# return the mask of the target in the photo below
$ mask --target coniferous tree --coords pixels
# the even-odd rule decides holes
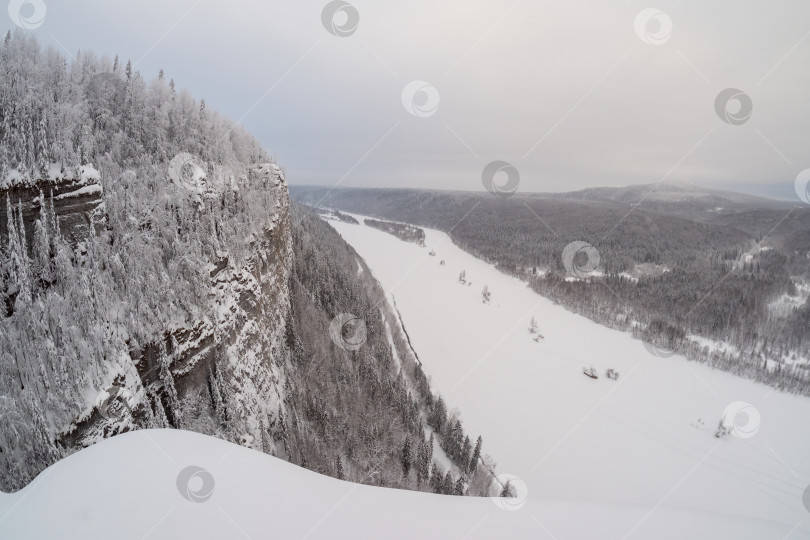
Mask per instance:
[[[50,215],[45,201],[44,194],[40,191],[39,199],[40,201],[40,217],[35,223],[34,246],[34,255],[36,259],[36,270],[40,283],[44,286],[49,285],[53,280],[53,265],[51,255],[51,250],[52,244],[51,237],[54,233],[50,221]]]
[[[31,267],[27,252],[25,229],[22,217],[22,206],[18,205],[19,215],[15,214],[15,210],[7,194],[7,220],[8,242],[7,254],[9,259],[8,271],[9,275],[9,280],[12,285],[12,291],[15,296],[13,310],[17,311],[30,304],[32,300],[32,286]]]
[[[447,420],[447,410],[443,398],[440,396],[435,402],[430,416],[428,420],[430,424],[437,432],[441,433]]]
[[[421,487],[429,477],[430,469],[430,459],[428,454],[427,441],[421,438],[417,450],[417,459],[416,463],[417,477],[417,486]]]
[[[225,408],[221,394],[218,381],[213,372],[209,371],[208,380],[208,384],[212,402],[212,406],[215,414],[221,425],[224,426],[226,421]]]
[[[159,341],[158,361],[159,365],[159,377],[162,385],[162,389],[166,397],[169,408],[168,414],[171,415],[172,425],[178,429],[180,426],[181,418],[180,405],[172,373],[170,367],[171,362],[166,350],[164,338]]]
[[[472,448],[471,442],[468,435],[464,435],[464,440],[462,444],[461,450],[458,462],[462,464],[462,468],[469,463],[471,458]]]
[[[154,422],[153,427],[158,428],[164,428],[171,427],[165,412],[165,409],[159,395],[155,394],[152,395],[152,399],[154,411]]]
[[[43,111],[39,124],[38,139],[36,153],[38,178],[46,181],[49,179],[50,157],[50,152],[47,133],[47,113]]]
[[[341,480],[345,479],[345,472],[340,455],[335,458],[335,477]]]
[[[271,442],[264,423],[264,419],[260,419],[260,425],[259,425],[261,444],[261,449],[263,453],[268,454],[273,453],[273,446]]]
[[[404,478],[405,476],[406,481],[410,472],[413,458],[412,457],[412,453],[411,442],[410,437],[406,437],[401,453],[401,462]]]
[[[465,480],[463,475],[459,475],[459,476],[455,484],[453,494],[457,496],[461,496],[465,495]]]
[[[439,494],[441,493],[444,477],[443,473],[437,465],[433,463],[431,468],[430,481],[430,485],[433,492]]]
[[[441,486],[441,493],[447,495],[452,495],[454,491],[455,482],[453,476],[449,470],[444,476]]]
[[[31,393],[29,393],[29,403],[32,410],[33,432],[34,435],[33,448],[39,459],[45,462],[53,461],[59,458],[60,453],[50,436],[46,421],[44,412]]]
[[[478,464],[480,460],[482,444],[482,438],[483,437],[479,436],[476,443],[474,450],[467,469],[470,475],[475,475],[477,468]]]

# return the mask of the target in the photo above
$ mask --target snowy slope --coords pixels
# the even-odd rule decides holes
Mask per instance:
[[[224,441],[189,432],[169,430],[144,430],[113,437],[54,464],[23,490],[13,495],[0,495],[0,538],[17,540],[44,539],[81,540],[103,538],[154,540],[166,539],[365,538],[556,538],[569,540],[623,537],[626,523],[640,522],[649,511],[648,507],[532,500],[515,512],[496,505],[500,499],[443,496],[351,484],[313,473],[275,458]],[[784,535],[783,526],[767,522],[664,507],[653,512],[633,533],[633,538],[677,539],[694,538],[778,539]],[[791,540],[810,538],[808,534],[795,530]]]
[[[498,471],[515,474],[527,485],[530,498],[576,501],[585,504],[657,505],[647,522],[667,508],[705,512],[707,516],[732,516],[773,522],[779,539],[793,530],[790,539],[810,530],[810,513],[801,500],[810,480],[810,400],[772,390],[766,386],[672,356],[656,356],[630,335],[602,327],[537,295],[520,282],[457,248],[445,234],[427,229],[426,248],[399,241],[395,237],[363,225],[359,225],[331,223],[362,256],[385,289],[395,297],[415,349],[449,406],[462,409],[466,428],[483,435],[487,450],[499,460]],[[748,426],[758,428],[752,437],[714,437],[714,430],[725,409],[735,402],[747,402],[760,416]],[[545,340],[536,344],[527,331],[531,317],[536,317]],[[601,375],[597,381],[583,376],[582,367],[593,365]],[[603,377],[607,367],[622,373],[618,383]],[[486,306],[480,299],[484,284],[492,291],[492,302]],[[713,535],[699,527],[697,537],[736,538],[736,534]],[[617,516],[626,533],[633,530],[634,521]],[[460,286],[457,276],[463,268],[472,286]],[[740,427],[746,427],[746,415],[737,416]]]

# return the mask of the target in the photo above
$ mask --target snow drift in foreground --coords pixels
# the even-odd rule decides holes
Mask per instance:
[[[627,522],[639,523],[630,538],[678,539],[691,538],[780,539],[787,533],[780,524],[664,507],[649,513],[652,507],[532,500],[501,506],[503,499],[441,496],[353,484],[322,476],[270,456],[214,438],[190,432],[170,430],[145,430],[120,435],[74,454],[50,467],[22,491],[11,495],[0,495],[0,538],[20,540],[54,538],[84,540],[90,538],[145,539],[302,538],[557,538],[569,540],[625,537]],[[789,538],[793,540],[810,538],[798,529]]]

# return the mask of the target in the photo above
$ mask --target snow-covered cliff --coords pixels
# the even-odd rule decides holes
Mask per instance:
[[[287,284],[292,260],[289,216],[290,206],[283,174],[274,163],[250,168],[250,181],[267,185],[272,197],[267,223],[262,233],[249,241],[253,253],[242,263],[235,262],[226,249],[217,253],[217,259],[205,268],[210,280],[210,312],[197,319],[169,324],[159,338],[122,354],[119,361],[109,366],[110,385],[100,389],[95,399],[60,435],[59,440],[69,448],[86,446],[118,432],[154,425],[172,426],[219,436],[247,446],[261,447],[262,432],[275,422],[285,380],[283,367],[288,355],[282,342],[290,307]],[[203,403],[214,402],[219,423],[205,413]]]
[[[369,272],[363,273],[357,256],[329,226],[304,209],[291,207],[284,173],[247,131],[175,87],[162,73],[148,84],[133,66],[83,53],[69,61],[54,50],[42,51],[33,36],[17,32],[0,43],[0,308],[0,466],[0,491],[17,491],[53,462],[95,442],[135,429],[172,427],[207,434],[274,455],[319,472],[360,482],[445,493],[482,494],[489,488],[491,466],[483,467],[482,442],[465,434],[460,420],[430,388],[426,377],[403,344],[386,338],[383,321],[395,319],[381,304],[382,291]],[[343,322],[355,320],[363,338],[350,347],[343,343]],[[439,444],[455,463],[437,462]]]
[[[76,273],[71,276],[83,286],[70,288],[65,297],[76,294],[105,295],[88,311],[73,303],[59,310],[60,288],[58,280],[26,301],[19,301],[20,292],[14,295],[14,311],[2,320],[0,339],[4,344],[5,371],[1,391],[4,424],[0,431],[0,489],[17,490],[56,459],[120,432],[149,427],[178,427],[212,435],[260,449],[272,438],[269,434],[280,408],[285,381],[284,366],[289,356],[283,341],[290,310],[288,282],[292,260],[289,199],[284,175],[277,165],[269,163],[250,167],[237,183],[262,189],[265,221],[245,238],[245,252],[236,256],[223,244],[200,273],[203,278],[195,284],[198,305],[185,307],[183,316],[167,316],[147,340],[138,320],[140,310],[130,305],[139,292],[116,294],[115,261],[98,254],[98,234],[116,237],[106,230],[102,189],[92,195],[99,200],[79,206],[58,204],[58,196],[30,199],[36,188],[12,187],[0,193],[8,201],[7,220],[12,236],[24,238],[43,226],[39,214],[53,212],[54,234],[73,239],[57,249]],[[166,285],[166,306],[155,306],[157,311],[170,311],[172,301],[191,302],[192,298],[177,298],[170,280]],[[33,320],[47,314],[46,332],[37,332]],[[127,257],[126,253],[114,253],[113,260]],[[123,276],[124,281],[137,281],[137,276]]]

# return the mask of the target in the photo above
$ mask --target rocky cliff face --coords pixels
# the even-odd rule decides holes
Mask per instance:
[[[0,190],[4,204],[0,204],[0,223],[6,224],[8,219],[6,200],[14,207],[21,209],[28,237],[33,237],[35,221],[39,216],[41,202],[42,198],[47,202],[53,201],[54,208],[59,218],[63,234],[74,242],[87,236],[87,230],[91,216],[96,210],[103,209],[103,191],[96,171],[88,167],[80,180],[56,180],[42,181],[32,186],[15,186]],[[3,229],[2,238],[7,241],[7,233]]]
[[[146,427],[176,427],[218,436],[246,446],[274,452],[270,431],[282,406],[288,352],[283,343],[290,312],[288,282],[292,261],[289,199],[283,173],[274,163],[250,167],[246,181],[265,190],[267,219],[260,232],[247,239],[248,256],[238,263],[225,246],[205,270],[209,283],[205,292],[207,312],[195,320],[169,324],[156,339],[142,344],[123,339],[105,355],[111,357],[100,367],[105,371],[85,393],[86,400],[62,411],[49,410],[43,415],[45,438],[52,438],[53,447],[41,455],[14,460],[14,440],[0,441],[0,466],[11,473],[0,477],[0,487],[5,491],[21,488],[23,482],[58,458],[118,433]],[[62,230],[81,250],[91,222],[96,223],[104,208],[101,190],[85,190],[85,195],[57,199],[58,195],[81,189],[74,184],[54,186],[54,209]],[[1,194],[14,199],[12,206],[21,209],[25,229],[33,232],[39,212],[38,188],[16,188]],[[21,387],[37,388],[37,372],[20,374]],[[86,185],[101,186],[88,181]]]
[[[0,490],[21,489],[49,464],[104,437],[143,427],[173,427],[198,431],[271,452],[276,451],[270,432],[283,407],[290,303],[288,286],[292,257],[289,202],[285,177],[256,139],[236,123],[209,108],[162,73],[151,82],[129,65],[83,52],[69,59],[41,46],[30,32],[15,32],[0,42],[0,389]]]
[[[458,495],[487,493],[492,476],[476,442],[476,453],[458,415],[449,412],[440,396],[434,394],[380,286],[356,254],[326,222],[301,207],[291,208],[284,176],[275,164],[264,164],[230,175],[233,188],[215,189],[207,182],[110,174],[91,184],[104,193],[94,205],[59,205],[55,195],[7,205],[9,247],[1,261],[10,286],[17,289],[12,314],[0,318],[0,455],[0,490],[21,489],[45,467],[75,451],[121,433],[144,428],[178,428],[211,435],[292,461],[306,468],[356,482]],[[34,234],[33,250],[25,239]]]

